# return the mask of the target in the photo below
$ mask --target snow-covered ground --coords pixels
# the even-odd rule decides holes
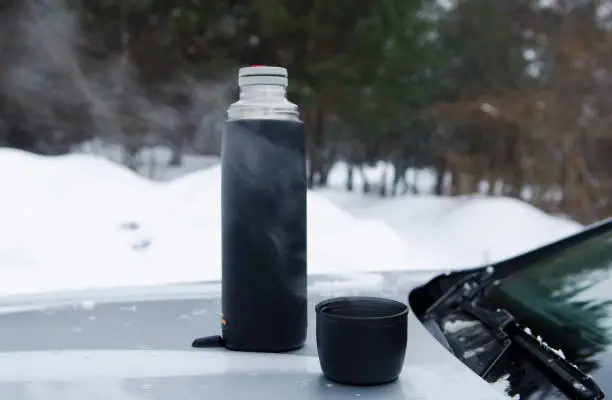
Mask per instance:
[[[220,278],[220,170],[218,166],[196,171],[169,181],[149,180],[103,158],[85,154],[56,157],[42,157],[10,149],[0,149],[0,295],[48,291],[215,280]],[[580,230],[581,226],[574,222],[550,216],[525,203],[513,199],[472,197],[444,198],[425,195],[385,199],[346,192],[338,188],[344,184],[346,169],[339,164],[330,175],[331,188],[308,193],[308,266],[310,274],[327,273],[371,279],[377,271],[450,269],[477,265],[509,257]]]

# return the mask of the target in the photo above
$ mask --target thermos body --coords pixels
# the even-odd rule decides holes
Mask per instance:
[[[271,67],[241,68],[241,99],[230,107],[222,141],[222,177],[221,181],[222,233],[222,333],[226,348],[243,351],[280,352],[293,350],[304,346],[307,328],[306,199],[307,192],[304,129],[297,113],[297,107],[286,99],[286,69]]]

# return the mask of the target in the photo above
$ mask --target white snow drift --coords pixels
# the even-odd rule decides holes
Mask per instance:
[[[220,279],[220,170],[219,166],[195,172],[169,182],[150,181],[116,164],[90,155],[44,157],[10,149],[0,149],[0,295],[62,290],[213,280]],[[507,257],[575,232],[582,227],[577,223],[552,217],[522,202],[505,198],[442,198],[430,196],[412,196],[386,200],[374,199],[330,189],[308,194],[308,273],[330,273],[353,276],[357,273],[408,269],[429,270],[470,266]],[[341,170],[335,170],[334,181],[340,179]]]

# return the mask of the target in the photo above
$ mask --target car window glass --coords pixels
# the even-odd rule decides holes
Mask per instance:
[[[496,292],[512,300],[514,306],[526,310],[544,320],[549,324],[571,331],[581,332],[581,339],[597,346],[609,346],[612,340],[612,232],[595,238],[559,255],[553,259],[523,270],[505,279],[492,291],[494,297]]]

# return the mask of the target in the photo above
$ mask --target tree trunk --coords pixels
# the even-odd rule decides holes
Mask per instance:
[[[303,113],[304,117],[305,133],[306,131],[308,152],[310,161],[310,168],[308,178],[308,187],[312,188],[316,186],[320,186],[325,176],[323,154],[325,142],[324,139],[324,113],[322,107],[316,106],[311,109],[307,110]]]
[[[354,165],[352,164],[348,164],[347,174],[346,187],[347,191],[352,192],[353,190],[354,167]]]
[[[444,193],[444,186],[445,177],[447,172],[445,168],[439,165],[436,169],[436,176],[434,190],[434,194],[438,196],[442,196]]]
[[[433,167],[435,170],[435,184],[433,189],[434,195],[441,196],[445,194],[445,178],[448,171],[448,166],[446,160],[442,156],[438,155],[433,157]]]

